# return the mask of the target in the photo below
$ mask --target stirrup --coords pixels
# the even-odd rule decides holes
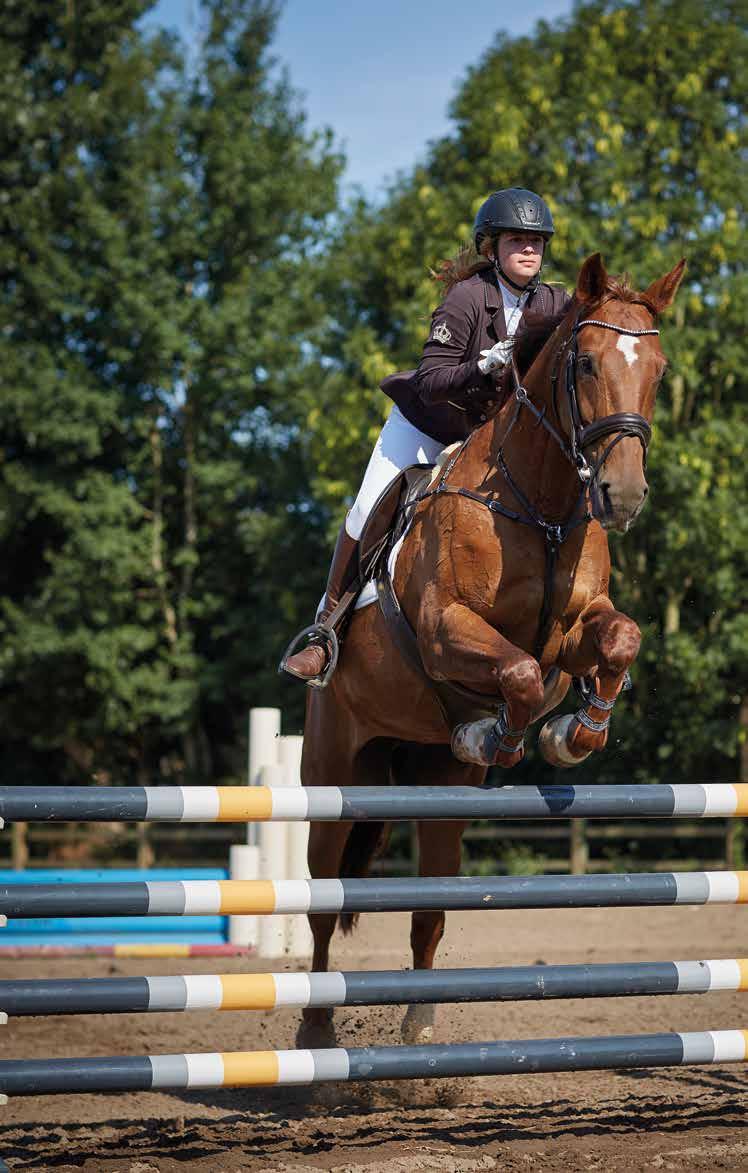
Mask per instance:
[[[321,689],[326,687],[337,665],[339,656],[339,643],[337,635],[334,629],[320,623],[316,623],[305,628],[294,637],[283,654],[278,669],[279,674],[285,674],[296,679],[304,679],[306,684],[310,687]],[[309,645],[323,646],[328,661],[321,673],[317,677],[305,678],[300,676],[287,668],[287,661],[299,648],[304,640]]]

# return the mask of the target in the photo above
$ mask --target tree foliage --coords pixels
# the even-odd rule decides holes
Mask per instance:
[[[389,405],[374,387],[385,373],[415,365],[439,291],[428,270],[469,237],[473,215],[489,190],[518,184],[544,193],[553,210],[557,228],[545,274],[572,287],[582,259],[600,249],[611,272],[629,271],[641,289],[687,255],[689,275],[673,311],[662,320],[663,341],[671,369],[660,395],[650,461],[651,503],[634,531],[613,543],[615,600],[642,624],[646,638],[636,670],[633,704],[618,706],[614,744],[580,772],[601,778],[708,777],[735,776],[741,698],[746,696],[748,503],[746,487],[746,348],[743,324],[747,287],[745,221],[747,36],[742,3],[719,0],[706,12],[698,0],[594,0],[577,4],[569,20],[539,24],[532,36],[514,39],[501,35],[466,78],[453,103],[454,132],[432,146],[425,160],[394,185],[381,208],[353,208],[329,272],[330,320],[320,384],[309,397],[310,457],[318,472],[317,490],[338,512],[357,485],[365,454]],[[531,759],[526,769],[541,779],[544,767]]]
[[[208,776],[232,766],[219,750],[236,746],[240,715],[259,691],[253,675],[268,683],[277,641],[303,614],[305,568],[321,557],[321,524],[305,490],[292,419],[307,332],[316,312],[306,255],[324,240],[340,164],[328,137],[308,134],[296,100],[268,57],[276,13],[269,3],[205,3],[205,35],[198,67],[189,69],[180,45],[164,36],[147,37],[137,23],[145,4],[83,0],[64,7],[31,2],[7,6],[2,35],[2,260],[7,282],[0,307],[0,369],[2,373],[0,495],[6,551],[0,584],[1,706],[6,754],[16,770],[39,768],[47,750],[84,769],[118,774],[152,770],[164,761]]]

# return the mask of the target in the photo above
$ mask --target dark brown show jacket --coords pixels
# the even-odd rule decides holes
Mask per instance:
[[[381,390],[395,402],[405,417],[421,431],[445,444],[464,439],[473,429],[486,419],[485,409],[494,385],[493,376],[480,373],[477,365],[482,352],[507,336],[502,297],[492,268],[487,268],[454,285],[432,316],[431,329],[417,370],[392,374],[381,383]],[[560,288],[541,283],[525,304],[525,310],[547,314],[558,314],[570,303],[570,296]]]

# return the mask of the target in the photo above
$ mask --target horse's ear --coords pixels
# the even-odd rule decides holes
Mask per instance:
[[[644,293],[644,298],[651,304],[658,314],[672,304],[686,269],[686,261],[684,257],[670,272],[653,282]]]
[[[599,252],[587,258],[582,267],[578,276],[576,288],[576,299],[582,303],[599,301],[603,296],[608,286],[608,275]]]

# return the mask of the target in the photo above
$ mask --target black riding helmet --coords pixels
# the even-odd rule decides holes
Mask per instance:
[[[475,218],[473,233],[475,246],[477,251],[486,236],[494,240],[494,265],[501,278],[516,289],[523,289],[505,274],[499,263],[496,239],[501,232],[531,232],[542,236],[547,243],[554,234],[553,217],[545,201],[534,192],[520,188],[510,188],[493,192],[480,207]],[[526,289],[537,287],[539,278],[535,277]]]

